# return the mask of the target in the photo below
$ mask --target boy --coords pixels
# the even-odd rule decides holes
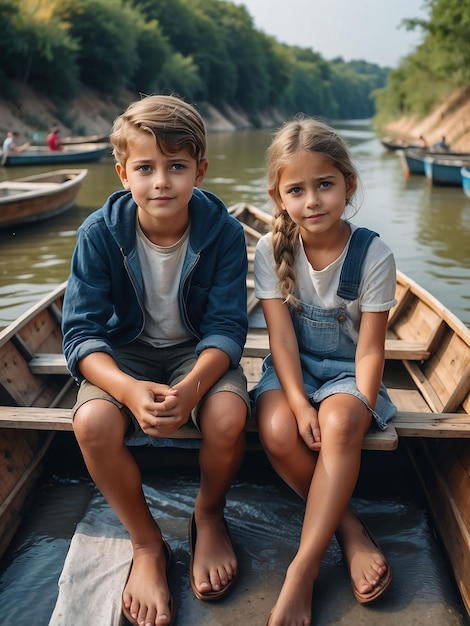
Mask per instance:
[[[229,591],[237,575],[237,561],[223,513],[226,493],[241,463],[245,445],[244,427],[249,405],[245,378],[239,364],[247,332],[246,291],[246,247],[242,227],[215,195],[199,190],[207,170],[205,125],[194,108],[173,96],[150,96],[134,103],[115,121],[111,137],[117,172],[125,190],[113,193],[102,208],[88,217],[79,229],[63,309],[64,351],[70,371],[80,385],[74,413],[74,431],[91,476],[130,534],[134,556],[122,598],[123,613],[132,624],[171,625],[175,612],[165,576],[170,551],[144,499],[139,469],[123,442],[131,424],[152,437],[167,437],[192,418],[203,435],[199,457],[201,481],[190,526],[191,567],[190,578],[194,594],[202,600],[218,599]]]

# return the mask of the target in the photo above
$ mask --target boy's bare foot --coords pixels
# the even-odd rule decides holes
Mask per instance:
[[[189,535],[191,556],[190,569],[190,580],[193,591],[199,600],[214,600],[219,599],[226,595],[234,583],[238,572],[237,558],[234,552],[227,524],[222,514],[203,514],[198,512],[196,522],[196,514],[192,515],[189,527]]]
[[[158,546],[134,547],[134,553],[128,577],[122,596],[123,614],[131,624],[139,626],[170,626],[174,620],[174,610],[173,601],[167,584],[167,571],[171,554],[168,544],[163,540]]]

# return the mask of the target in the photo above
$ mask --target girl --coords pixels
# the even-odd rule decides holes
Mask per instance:
[[[271,354],[265,359],[261,379],[255,390],[260,435],[270,461],[277,472],[307,503],[298,552],[289,567],[277,602],[268,617],[267,626],[310,626],[314,582],[319,575],[320,562],[335,531],[349,569],[353,593],[360,603],[368,603],[380,597],[391,583],[391,569],[376,542],[362,523],[348,507],[359,473],[362,442],[373,418],[382,430],[396,411],[382,383],[385,335],[389,310],[395,303],[396,268],[391,251],[374,232],[353,226],[346,218],[344,210],[350,207],[358,185],[358,177],[345,142],[328,126],[314,119],[297,118],[280,128],[268,151],[268,191],[274,203],[273,231],[258,242],[255,259],[255,293],[261,301],[269,334]]]

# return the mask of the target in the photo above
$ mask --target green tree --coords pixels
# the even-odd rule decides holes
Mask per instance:
[[[138,18],[133,8],[120,0],[64,0],[59,10],[62,18],[70,22],[70,34],[79,44],[78,61],[81,79],[84,84],[107,93],[111,93],[128,84],[136,72],[139,65],[137,53],[137,38],[135,28]]]
[[[2,70],[7,77],[32,86],[57,98],[74,96],[79,87],[78,72],[76,61],[76,44],[69,35],[67,25],[54,12],[58,0],[17,0],[14,7],[7,0],[2,0],[0,6],[1,17],[0,38],[0,50],[6,48],[2,57]]]

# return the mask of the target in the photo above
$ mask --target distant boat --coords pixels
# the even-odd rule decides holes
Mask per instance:
[[[97,134],[77,136],[60,137],[60,143],[62,146],[89,143],[103,143],[108,142],[110,136],[104,133]],[[47,145],[47,132],[42,132],[38,131],[33,133],[32,138],[32,144],[38,146],[43,146]]]
[[[416,175],[425,175],[424,167],[424,163],[426,156],[426,152],[418,149],[404,149],[397,152],[405,174],[405,176]]]
[[[3,154],[0,150],[0,161],[3,166],[7,167],[11,166],[36,165],[59,165],[91,162],[98,161],[107,154],[111,154],[111,149],[109,143],[87,143],[74,146],[65,146],[63,150],[55,151],[51,151],[47,147],[41,146],[32,147],[21,152]]]
[[[464,159],[446,156],[445,157],[428,155],[425,160],[424,165],[425,173],[426,177],[430,180],[433,185],[444,186],[462,186],[462,179],[461,170],[463,167],[470,166],[470,156]]]
[[[461,181],[464,192],[466,196],[470,198],[470,166],[466,167],[462,167],[460,171],[461,175]]]
[[[380,140],[383,146],[389,151],[394,152],[398,150],[411,149],[416,148],[420,148],[418,144],[407,143],[402,141],[403,140],[395,139],[384,138]]]
[[[45,219],[66,211],[73,206],[82,183],[88,173],[88,169],[63,169],[10,181],[0,182],[0,228],[9,227]]]

